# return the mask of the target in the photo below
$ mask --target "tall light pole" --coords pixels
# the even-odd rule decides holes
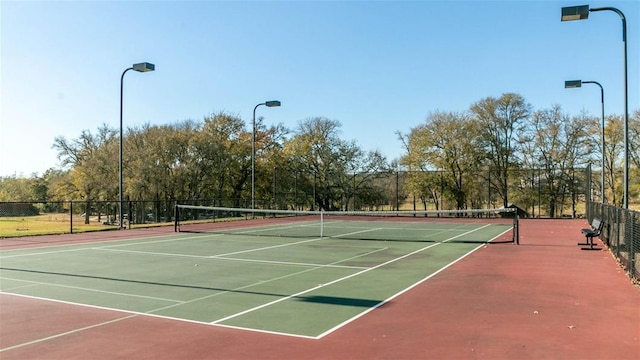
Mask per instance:
[[[147,72],[156,70],[154,64],[144,62],[135,64],[131,67],[124,70],[121,76],[120,87],[120,115],[119,148],[119,228],[124,229],[123,222],[123,82],[125,74],[130,70],[133,70],[139,72]]]
[[[571,81],[565,81],[565,88],[580,88],[584,84],[591,83],[595,84],[599,86],[601,91],[601,123],[602,131],[601,135],[602,151],[602,161],[601,182],[601,186],[602,202],[606,204],[605,187],[605,167],[606,163],[605,130],[605,124],[604,101],[604,92],[603,88],[601,84],[595,81],[569,80]]]
[[[629,136],[628,113],[628,77],[627,68],[626,19],[623,13],[618,9],[613,7],[589,8],[589,5],[581,5],[583,6],[563,7],[562,10],[561,21],[567,21],[588,19],[589,12],[606,11],[611,11],[615,12],[621,17],[622,23],[623,56],[624,60],[623,70],[624,74],[624,184],[623,207],[628,210],[629,202]]]
[[[251,210],[255,209],[255,151],[256,129],[256,110],[259,106],[264,105],[268,107],[277,107],[281,106],[281,102],[277,100],[270,100],[256,105],[253,110],[252,131],[252,138],[251,175]]]

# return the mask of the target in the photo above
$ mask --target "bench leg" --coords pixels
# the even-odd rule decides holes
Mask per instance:
[[[587,234],[585,237],[585,242],[583,243],[577,243],[577,245],[582,246],[592,246],[592,239],[590,242],[590,238]]]
[[[594,242],[594,237],[591,237],[587,236],[586,239],[587,243],[579,244],[580,245],[585,245],[590,246],[585,248],[586,247],[581,248],[581,250],[601,250],[601,248],[594,247],[597,245]]]

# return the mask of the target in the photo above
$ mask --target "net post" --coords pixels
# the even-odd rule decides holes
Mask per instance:
[[[323,221],[323,212],[324,211],[320,210],[320,238],[323,238],[323,230],[324,226]]]

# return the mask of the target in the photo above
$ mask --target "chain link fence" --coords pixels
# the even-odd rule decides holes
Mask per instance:
[[[595,196],[592,193],[598,193],[598,187],[602,185],[594,181],[599,175],[592,172],[590,166],[587,169],[587,189],[591,189],[586,195],[586,201],[587,207],[586,211],[587,219],[590,224],[594,218],[599,218],[604,223],[600,238],[627,273],[632,280],[636,283],[640,283],[640,212],[630,209],[626,209],[610,204],[602,202],[603,198]]]
[[[554,172],[540,169],[510,170],[506,179],[499,179],[495,171],[485,170],[461,175],[457,180],[443,171],[402,171],[329,175],[321,175],[283,169],[273,169],[270,174],[258,176],[256,206],[267,209],[297,210],[322,208],[328,210],[420,210],[491,209],[503,207],[506,196],[508,205],[515,205],[525,210],[527,217],[582,217],[585,213],[585,194],[593,192],[588,189],[586,168],[572,168]]]
[[[600,218],[604,224],[601,236],[601,239],[628,274],[636,283],[640,282],[640,212],[621,208],[607,204],[592,202],[588,204],[588,218],[590,223],[594,218]]]

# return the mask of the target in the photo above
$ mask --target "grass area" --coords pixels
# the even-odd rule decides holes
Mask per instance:
[[[33,216],[9,217],[0,217],[0,238],[20,237],[24,236],[61,234],[73,232],[74,233],[110,230],[114,230],[118,229],[118,224],[103,224],[107,220],[107,216],[102,216],[99,220],[97,216],[91,216],[89,220],[89,224],[85,224],[84,216],[74,215],[72,224],[69,214],[52,213]],[[142,228],[174,225],[170,223],[133,224],[130,228]]]
[[[84,224],[84,219],[79,216],[73,218],[73,225],[68,214],[57,214],[45,214],[34,216],[10,217],[0,217],[0,237],[14,237],[49,234],[57,234],[68,233],[72,230],[76,232],[99,231],[104,230],[117,229],[117,226],[103,224],[95,218],[91,218],[89,224]]]

